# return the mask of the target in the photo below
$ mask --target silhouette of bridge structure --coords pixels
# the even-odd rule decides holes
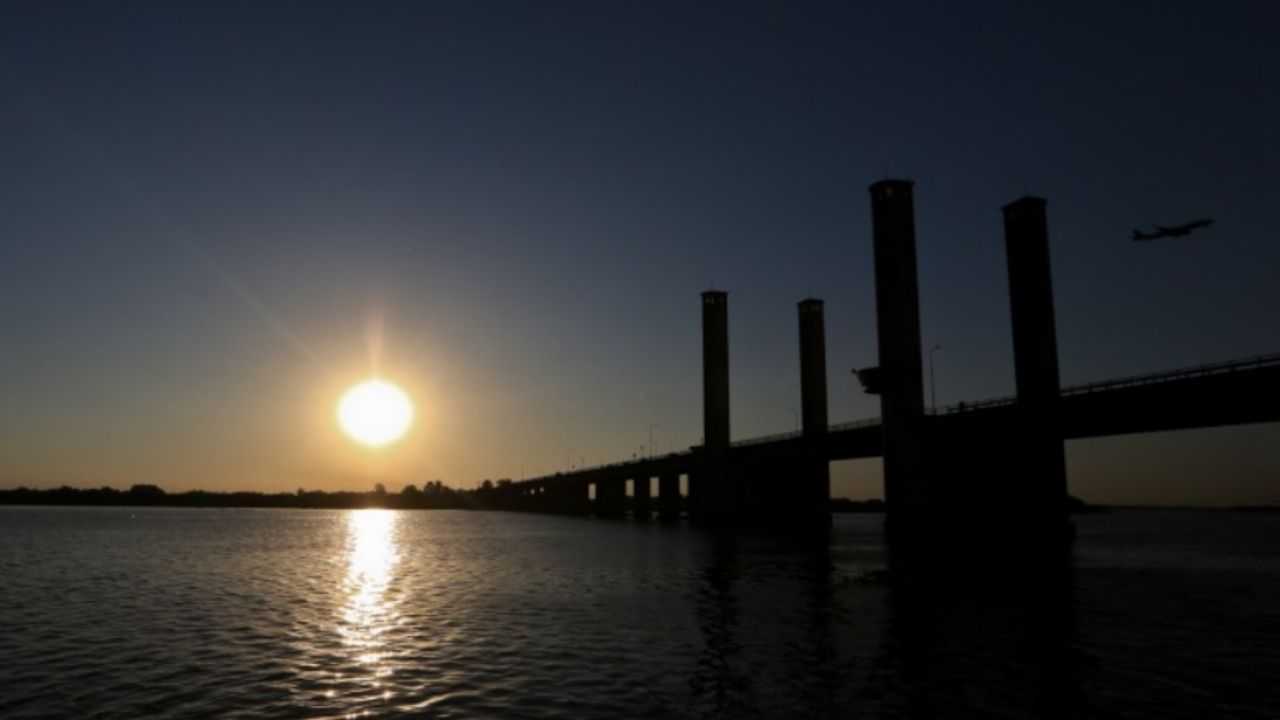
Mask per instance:
[[[830,461],[883,457],[888,528],[938,528],[956,521],[1055,532],[1068,526],[1064,440],[1161,431],[1280,421],[1280,355],[1261,356],[1060,388],[1044,199],[1027,197],[1004,207],[1017,395],[935,408],[924,407],[911,182],[887,179],[871,186],[877,298],[878,367],[856,371],[866,391],[880,395],[881,417],[848,423],[828,424],[823,303],[811,298],[799,303],[802,430],[730,442],[726,292],[703,292],[703,339],[704,443],[686,451],[601,465],[500,485],[490,493],[490,505],[501,509],[602,516],[691,520],[717,526],[770,526],[798,531],[829,526]]]

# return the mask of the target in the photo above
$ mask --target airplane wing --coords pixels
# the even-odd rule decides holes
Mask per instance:
[[[1172,237],[1180,237],[1188,235],[1192,231],[1212,224],[1213,220],[1209,218],[1203,218],[1172,227],[1154,226],[1160,234]]]
[[[1152,225],[1154,232],[1145,233],[1135,228],[1130,238],[1135,241],[1145,241],[1166,238],[1173,238],[1186,236],[1196,229],[1209,226],[1215,221],[1211,218],[1202,218],[1188,223],[1172,226]]]

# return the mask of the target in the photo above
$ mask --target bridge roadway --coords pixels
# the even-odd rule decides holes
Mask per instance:
[[[1059,431],[1064,439],[1074,439],[1280,421],[1280,354],[1069,387],[1061,391],[1057,412]],[[586,513],[605,505],[618,508],[626,504],[624,483],[631,479],[639,510],[662,509],[670,516],[680,505],[670,503],[679,492],[679,476],[695,477],[703,463],[703,453],[696,447],[686,451],[599,466],[511,483],[495,494],[495,507],[540,511]],[[826,437],[807,439],[797,432],[736,441],[730,448],[730,466],[741,468],[780,466],[807,457],[824,457],[828,461],[877,457],[882,451],[880,419],[874,419],[832,425]],[[1014,398],[1000,398],[972,403],[962,403],[925,416],[923,420],[933,433],[970,435],[1001,432],[1019,421],[1018,408]],[[660,478],[658,498],[650,498],[648,479]],[[602,502],[589,501],[587,486],[594,485]]]

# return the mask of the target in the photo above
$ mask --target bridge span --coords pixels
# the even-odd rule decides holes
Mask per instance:
[[[954,521],[1027,529],[1068,527],[1064,440],[1137,433],[1280,421],[1280,355],[1269,355],[1061,388],[1060,381],[1044,199],[1026,197],[1002,207],[1009,280],[1016,396],[958,404],[939,410],[924,407],[912,182],[886,179],[871,186],[879,365],[856,371],[865,391],[880,396],[881,417],[850,423],[828,423],[823,302],[812,298],[799,302],[802,429],[798,432],[730,442],[729,419],[728,294],[716,291],[702,293],[704,445],[657,457],[636,459],[500,485],[487,495],[492,508],[672,520],[685,516],[696,522],[723,526],[764,525],[798,530],[829,526],[829,463],[836,460],[882,457],[888,527],[927,528]]]
[[[1280,354],[1275,354],[1066,387],[1060,393],[1058,432],[1063,440],[1280,421]],[[700,446],[680,452],[595,466],[514,482],[495,493],[494,506],[514,510],[675,519],[690,512],[690,479],[699,477],[703,460]],[[832,424],[816,447],[805,440],[802,432],[790,432],[732,441],[730,464],[737,467],[784,466],[766,482],[785,488],[789,480],[785,464],[815,453],[823,462],[880,457],[883,451],[881,419],[877,418]],[[991,434],[997,439],[1016,419],[1016,397],[1005,397],[947,406],[925,416],[925,423],[944,435]],[[777,489],[766,489],[763,494],[776,503]]]

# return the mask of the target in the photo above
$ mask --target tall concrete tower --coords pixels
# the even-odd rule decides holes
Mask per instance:
[[[828,429],[828,421],[825,350],[824,308],[823,301],[818,299],[805,299],[798,304],[800,339],[800,353],[802,420],[804,437],[824,436]]]
[[[730,438],[727,292],[709,291],[702,294],[703,346],[703,399],[704,429],[701,467],[690,476],[690,513],[693,520],[727,524],[736,520],[739,501],[738,487],[731,482],[728,466]]]
[[[941,501],[941,493],[929,491],[924,452],[923,386],[912,182],[904,180],[884,180],[871,185],[873,232],[883,439],[885,494],[889,512],[898,517],[933,513]]]
[[[1066,477],[1063,444],[1057,424],[1057,404],[1060,390],[1055,318],[1047,231],[1046,200],[1035,197],[1024,197],[1003,207],[1012,322],[1016,387],[1022,429],[1026,436],[1021,446],[1021,481],[1042,491],[1029,498],[1031,506],[1055,514],[1065,511]]]
[[[727,306],[727,293],[720,291],[702,292],[703,348],[704,443],[709,450],[726,451],[730,441],[728,331]]]
[[[828,525],[830,521],[830,473],[825,441],[828,431],[828,408],[825,351],[824,304],[820,299],[805,299],[798,304],[800,344],[801,396],[802,408],[801,412],[804,448],[800,465],[797,491],[796,521],[816,527]]]
[[[1003,207],[1010,295],[1017,395],[1021,404],[1040,405],[1056,401],[1059,393],[1059,376],[1055,318],[1044,199],[1027,196]]]

